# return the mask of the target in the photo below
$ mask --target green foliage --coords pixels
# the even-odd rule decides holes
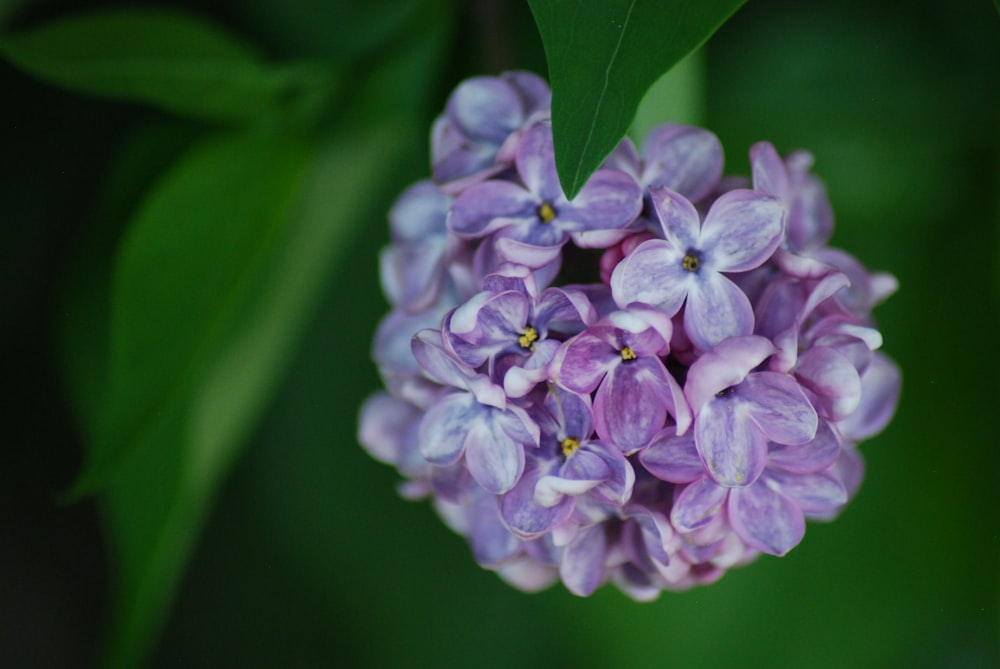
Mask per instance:
[[[212,24],[192,16],[159,10],[126,9],[78,15],[49,23],[33,30],[0,39],[0,54],[22,69],[45,81],[74,91],[115,99],[142,102],[179,114],[208,120],[253,121],[335,84],[333,70],[299,65],[284,67],[267,66],[250,46]]]
[[[706,40],[746,0],[529,0],[544,44],[553,96],[552,118],[557,167],[563,189],[568,197],[574,197],[625,134],[647,89],[665,72]]]

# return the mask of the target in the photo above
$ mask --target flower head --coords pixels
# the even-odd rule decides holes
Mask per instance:
[[[610,581],[636,600],[708,583],[764,554],[785,555],[803,539],[807,519],[832,520],[856,493],[865,470],[859,444],[886,428],[898,402],[902,374],[886,354],[871,311],[898,287],[891,275],[869,272],[852,254],[827,246],[833,227],[832,209],[804,151],[782,158],[770,143],[757,143],[750,152],[750,179],[722,175],[722,144],[710,131],[676,124],[656,127],[639,150],[626,139],[571,201],[558,182],[548,111],[549,87],[532,74],[517,72],[469,80],[454,91],[432,131],[432,180],[420,181],[402,194],[390,211],[391,242],[380,255],[381,281],[391,310],[377,327],[372,353],[385,387],[362,406],[358,439],[373,457],[395,467],[404,479],[399,492],[409,499],[428,498],[449,527],[466,538],[476,561],[516,587],[532,592],[558,582],[583,597]]]

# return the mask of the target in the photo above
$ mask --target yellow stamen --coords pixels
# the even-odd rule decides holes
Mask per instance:
[[[633,360],[637,358],[636,354],[630,347],[626,346],[620,352],[622,359],[625,361]]]
[[[692,272],[698,271],[700,264],[700,259],[696,253],[688,252],[684,257],[682,261],[682,268],[687,271]]]
[[[519,338],[518,340],[521,347],[525,349],[530,349],[535,341],[537,341],[539,337],[537,330],[533,327],[529,326]]]
[[[548,224],[556,217],[557,213],[555,209],[548,202],[544,202],[537,208],[537,215],[543,224]]]
[[[568,437],[562,440],[561,445],[562,452],[565,457],[570,457],[580,448],[580,440],[572,437]]]

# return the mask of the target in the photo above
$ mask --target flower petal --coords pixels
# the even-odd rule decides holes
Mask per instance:
[[[661,125],[651,131],[643,145],[644,165],[642,175],[643,184],[668,188],[682,195],[690,201],[696,202],[710,194],[720,179],[723,168],[723,149],[717,137],[709,131],[691,126],[677,125]]]
[[[436,402],[422,418],[418,431],[418,446],[421,453],[431,464],[442,466],[453,464],[460,458],[466,447],[471,428],[484,419],[484,407],[478,404],[470,394],[462,392],[445,395]]]
[[[883,430],[893,415],[898,404],[901,387],[901,371],[886,355],[876,352],[861,378],[862,390],[862,400],[856,411],[838,424],[843,434],[851,440],[859,441],[874,436]]]
[[[539,203],[536,197],[522,187],[509,182],[496,180],[484,182],[471,187],[458,196],[452,205],[451,211],[447,221],[448,228],[460,237],[473,239],[485,236],[503,227],[522,221],[530,221],[536,218],[536,209]]]
[[[721,509],[726,500],[729,489],[717,484],[709,478],[705,477],[697,480],[686,486],[675,501],[671,513],[671,521],[676,529],[681,532],[691,532],[705,525],[715,517]]]
[[[691,341],[702,350],[706,350],[730,337],[751,335],[754,327],[754,314],[748,298],[735,284],[723,275],[705,270],[699,273],[698,278],[690,284],[686,308],[684,314],[684,328]]]
[[[465,441],[466,463],[472,477],[487,491],[494,494],[502,494],[514,487],[523,472],[525,464],[524,448],[505,433],[493,414],[499,410],[490,408],[467,426],[467,437]]]
[[[793,472],[814,472],[826,469],[836,462],[841,452],[841,441],[839,437],[826,420],[819,420],[815,438],[808,442],[796,445],[785,445],[773,443],[769,446],[769,466],[774,465]]]
[[[694,274],[684,270],[682,266],[683,252],[665,240],[654,239],[642,243],[616,266],[611,278],[612,296],[621,309],[636,301],[658,308],[672,316],[678,312],[695,278]]]
[[[701,221],[696,209],[685,197],[667,188],[653,186],[648,189],[656,212],[666,240],[682,254],[689,249],[700,249]]]
[[[547,506],[541,506],[535,502],[535,488],[540,479],[540,471],[525,472],[525,474],[511,490],[504,495],[501,501],[501,513],[503,521],[512,532],[525,539],[533,539],[546,533],[559,523],[565,520],[572,512],[574,504],[573,499],[564,497]]]
[[[800,542],[804,535],[805,525],[803,513],[793,501],[770,488],[762,482],[745,488],[731,490],[729,498],[728,512],[730,523],[737,534],[750,546],[764,552],[782,557]]]
[[[665,371],[657,370],[657,366],[662,368],[662,363],[656,358],[640,358],[616,366],[608,375],[597,391],[593,407],[595,430],[601,439],[617,446],[627,455],[645,446],[664,426],[668,409],[662,398],[669,393],[657,388],[664,383]]]
[[[607,372],[620,362],[621,356],[611,345],[590,333],[584,332],[567,342],[561,355],[557,354],[558,367],[555,371],[557,380],[568,389],[581,394],[589,394],[596,388]]]
[[[759,365],[774,352],[774,346],[765,337],[749,336],[728,339],[701,355],[689,368],[684,390],[693,411],[697,415],[705,403],[718,393],[742,382],[750,371]]]
[[[739,395],[746,401],[751,417],[769,439],[782,444],[797,444],[809,442],[815,437],[818,426],[818,417],[815,410],[796,381],[787,375],[766,371],[750,374],[738,390]]]
[[[642,190],[632,177],[622,171],[602,169],[596,172],[589,178],[579,193],[572,201],[560,205],[556,220],[562,229],[574,231],[617,230],[625,227],[635,220],[642,208]]]
[[[701,249],[704,254],[704,264],[719,271],[740,272],[750,270],[764,263],[780,245],[784,228],[784,207],[776,197],[749,190],[739,189],[725,193],[715,201],[706,216],[701,235]]]
[[[747,486],[753,483],[763,470],[767,459],[767,439],[747,414],[744,403],[730,397],[716,398],[705,404],[695,421],[694,432],[696,447],[711,477],[720,485],[728,487]]]
[[[607,543],[603,524],[597,524],[579,532],[573,540],[564,550],[559,569],[561,579],[568,590],[579,596],[589,596],[604,582],[606,570],[605,566]]]
[[[800,356],[795,371],[795,375],[799,382],[815,396],[817,412],[825,418],[836,421],[850,416],[860,404],[862,393],[861,380],[854,366],[848,358],[836,350],[826,347],[815,347],[806,351]]]
[[[676,428],[671,427],[664,430],[654,438],[650,445],[639,453],[639,461],[651,473],[662,480],[674,483],[688,483],[704,477],[707,473],[695,446],[694,435],[676,436]]]
[[[804,513],[827,513],[844,505],[848,501],[847,491],[839,479],[827,472],[795,473],[776,468],[769,467],[764,476],[767,481],[777,488],[779,492],[794,501]]]

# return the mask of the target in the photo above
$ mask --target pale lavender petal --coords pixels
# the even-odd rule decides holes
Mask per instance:
[[[648,471],[661,480],[679,484],[692,482],[706,476],[706,471],[695,446],[694,435],[676,436],[676,429],[671,427],[664,430],[653,439],[649,446],[639,453],[639,460]]]
[[[634,302],[639,302],[661,309],[669,315],[677,314],[696,275],[682,268],[684,252],[665,240],[648,240],[618,264],[611,276],[611,289],[616,303],[623,308]]]
[[[456,198],[447,221],[448,228],[462,238],[479,238],[506,226],[522,221],[532,221],[537,217],[536,210],[539,203],[532,194],[516,184],[504,181],[487,181],[471,187]]]
[[[746,403],[751,417],[769,439],[778,443],[794,445],[811,441],[816,435],[818,424],[817,414],[795,379],[783,374],[767,371],[750,374],[737,391]]]
[[[399,466],[406,465],[412,460],[411,439],[413,428],[422,419],[422,413],[415,407],[392,396],[385,392],[376,392],[363,403],[359,416],[358,441],[373,457],[382,462]]]
[[[502,73],[499,77],[513,85],[521,97],[526,111],[530,113],[549,107],[551,100],[551,93],[548,85],[540,76],[528,71],[515,70]]]
[[[595,389],[608,371],[619,363],[621,359],[620,353],[606,342],[585,331],[567,342],[558,367],[555,371],[557,380],[567,388],[575,392],[589,394]]]
[[[552,339],[542,341],[536,344],[532,353],[521,367],[516,365],[510,367],[503,376],[503,387],[508,397],[513,398],[525,397],[535,386],[549,379],[549,364],[562,343]]]
[[[760,430],[748,416],[744,403],[724,398],[718,398],[705,404],[695,421],[694,428],[695,444],[710,475],[720,485],[728,487],[747,486],[755,482],[767,463],[767,440]]]
[[[754,326],[754,314],[748,298],[735,284],[723,275],[712,272],[701,272],[697,279],[690,283],[686,308],[684,312],[684,329],[691,341],[700,349],[707,350],[730,337],[740,337],[752,334]]]
[[[528,226],[511,226],[498,232],[494,239],[495,250],[500,259],[505,262],[511,262],[523,265],[532,269],[539,269],[559,262],[562,247],[566,240],[565,234],[554,228],[542,229],[544,227],[533,223]],[[536,234],[519,235],[524,230],[534,230]],[[518,229],[513,235],[502,234],[513,229]]]
[[[468,387],[468,381],[476,375],[474,371],[453,358],[445,351],[441,339],[441,332],[437,330],[425,329],[415,334],[411,341],[411,351],[414,357],[427,377],[441,384],[464,388]]]
[[[751,147],[750,155],[753,189],[776,196],[786,202],[790,199],[791,187],[787,168],[774,146],[769,142],[758,142]]]
[[[538,471],[525,473],[515,486],[502,497],[500,509],[503,521],[512,532],[525,539],[533,539],[546,533],[559,523],[564,521],[572,513],[573,499],[565,498],[547,506],[541,506],[534,502],[536,485],[540,478]]]
[[[572,542],[565,547],[559,569],[561,580],[569,591],[579,596],[589,596],[604,582],[606,569],[605,558],[607,543],[603,524],[598,524],[579,532]]]
[[[446,259],[447,241],[443,236],[403,245],[394,245],[384,248],[379,254],[379,264],[381,285],[390,303],[412,313],[423,311],[432,305],[437,299],[441,291]]]
[[[655,358],[640,358],[617,366],[611,371],[599,388],[594,400],[593,408],[595,429],[600,438],[617,446],[626,454],[636,451],[644,446],[664,427],[667,411],[663,398],[664,393],[656,386],[664,383],[664,374],[655,368],[663,365]]]
[[[685,197],[667,188],[650,187],[649,191],[665,237],[682,255],[689,249],[698,249],[702,247],[699,241],[701,237],[701,223],[697,210]]]
[[[847,491],[839,479],[827,472],[799,473],[788,472],[778,468],[769,467],[763,477],[782,494],[794,501],[804,513],[827,513],[840,507],[848,501]]]
[[[839,437],[826,420],[820,420],[815,438],[808,442],[796,445],[771,444],[769,448],[769,466],[775,465],[787,470],[798,472],[814,472],[826,469],[836,462],[841,452],[841,441]]]
[[[455,311],[450,321],[450,331],[475,345],[489,348],[515,345],[525,330],[531,306],[528,298],[523,292],[507,291],[499,294],[488,295],[482,300],[471,299]]]
[[[494,412],[495,419],[503,431],[508,437],[524,446],[538,447],[540,443],[540,429],[538,425],[523,408],[513,405],[509,405],[500,412]]]
[[[805,525],[803,513],[793,501],[761,483],[741,489],[735,489],[730,492],[728,507],[729,520],[737,534],[752,547],[769,554],[783,556],[800,542],[804,535]]]
[[[498,507],[498,499],[494,496],[478,491],[472,503],[466,502],[469,528],[469,538],[475,560],[484,567],[492,568],[505,563],[520,551],[521,541],[510,532],[502,523]]]
[[[568,234],[576,246],[587,249],[605,249],[613,246],[632,234],[635,234],[629,229],[615,229],[611,230],[585,230],[573,231]]]
[[[467,437],[465,441],[465,454],[467,466],[472,477],[487,491],[494,494],[502,494],[513,488],[524,470],[525,458],[523,447],[507,435],[492,415],[484,415],[470,424],[466,423]],[[491,413],[499,410],[491,409]]]
[[[535,311],[534,324],[541,331],[547,331],[550,327],[555,330],[564,333],[576,334],[589,324],[598,321],[597,311],[584,292],[573,288],[548,288],[541,294]]]
[[[490,140],[498,146],[509,133],[519,126],[525,115],[522,100],[510,83],[495,77],[475,77],[464,81],[455,90],[449,98],[446,105],[446,112],[449,119],[466,135],[473,138]]]
[[[828,242],[832,234],[834,225],[833,212],[825,188],[820,180],[808,173],[813,161],[812,155],[803,151],[798,151],[788,156],[786,162],[795,192],[787,224],[787,236],[790,247],[800,251],[807,251],[821,247]]]
[[[591,496],[606,503],[619,507],[626,503],[631,497],[635,480],[635,471],[627,459],[617,447],[598,441],[591,441],[587,446],[587,450],[601,458],[608,468],[608,476],[602,483],[590,492]]]
[[[852,362],[845,356],[832,348],[818,347],[805,351],[800,357],[794,374],[803,387],[815,394],[817,412],[825,418],[836,421],[850,416],[860,404],[862,393],[861,380]]]
[[[691,532],[705,525],[718,514],[726,500],[729,489],[719,485],[707,477],[698,479],[685,487],[675,501],[671,513],[671,521],[676,529],[681,532]]]
[[[446,230],[445,223],[448,211],[453,198],[440,190],[433,182],[425,180],[416,183],[405,190],[397,199],[389,211],[389,219],[391,235],[394,242],[417,242],[425,240],[428,236],[444,234]]]
[[[556,505],[567,497],[574,497],[590,490],[600,484],[603,479],[576,479],[564,478],[557,476],[548,475],[540,478],[535,489],[534,503],[543,507],[551,507]]]
[[[642,175],[642,185],[666,187],[682,195],[692,202],[698,201],[710,194],[718,183],[723,169],[723,149],[717,137],[709,131],[695,127],[679,125],[661,125],[650,132],[643,146],[644,165]]]
[[[851,440],[860,441],[876,435],[885,428],[895,411],[899,401],[901,386],[901,371],[886,355],[876,352],[861,378],[862,390],[862,400],[856,411],[850,416],[838,424],[843,434]]]
[[[551,205],[560,200],[565,200],[556,171],[551,126],[547,123],[536,123],[526,130],[518,145],[516,161],[518,171],[526,187],[541,201],[547,202]]]
[[[599,170],[590,177],[577,196],[571,202],[559,205],[556,221],[563,229],[571,231],[591,231],[624,228],[638,216],[642,207],[642,190],[633,178],[624,172],[613,170]]]
[[[774,352],[774,347],[766,338],[758,336],[749,336],[728,339],[701,355],[689,368],[684,390],[693,411],[697,415],[703,406],[718,393],[741,383],[749,372],[759,365]]]
[[[422,420],[418,432],[418,444],[420,452],[430,463],[441,466],[453,464],[460,458],[465,449],[472,427],[483,422],[485,418],[483,407],[468,393],[461,392],[446,395],[427,411]]]
[[[703,267],[721,271],[738,272],[747,271],[764,263],[780,245],[784,228],[784,209],[777,198],[753,191],[740,189],[725,193],[716,200],[706,216],[702,231],[700,248],[703,252]]]
[[[553,388],[545,399],[545,406],[562,427],[558,438],[570,437],[582,441],[589,439],[593,431],[591,402],[589,395],[581,396],[571,393],[562,392],[557,388]]]
[[[640,159],[638,153],[634,144],[630,138],[625,136],[600,167],[608,169],[615,169],[626,173],[630,175],[638,181],[640,172]]]

